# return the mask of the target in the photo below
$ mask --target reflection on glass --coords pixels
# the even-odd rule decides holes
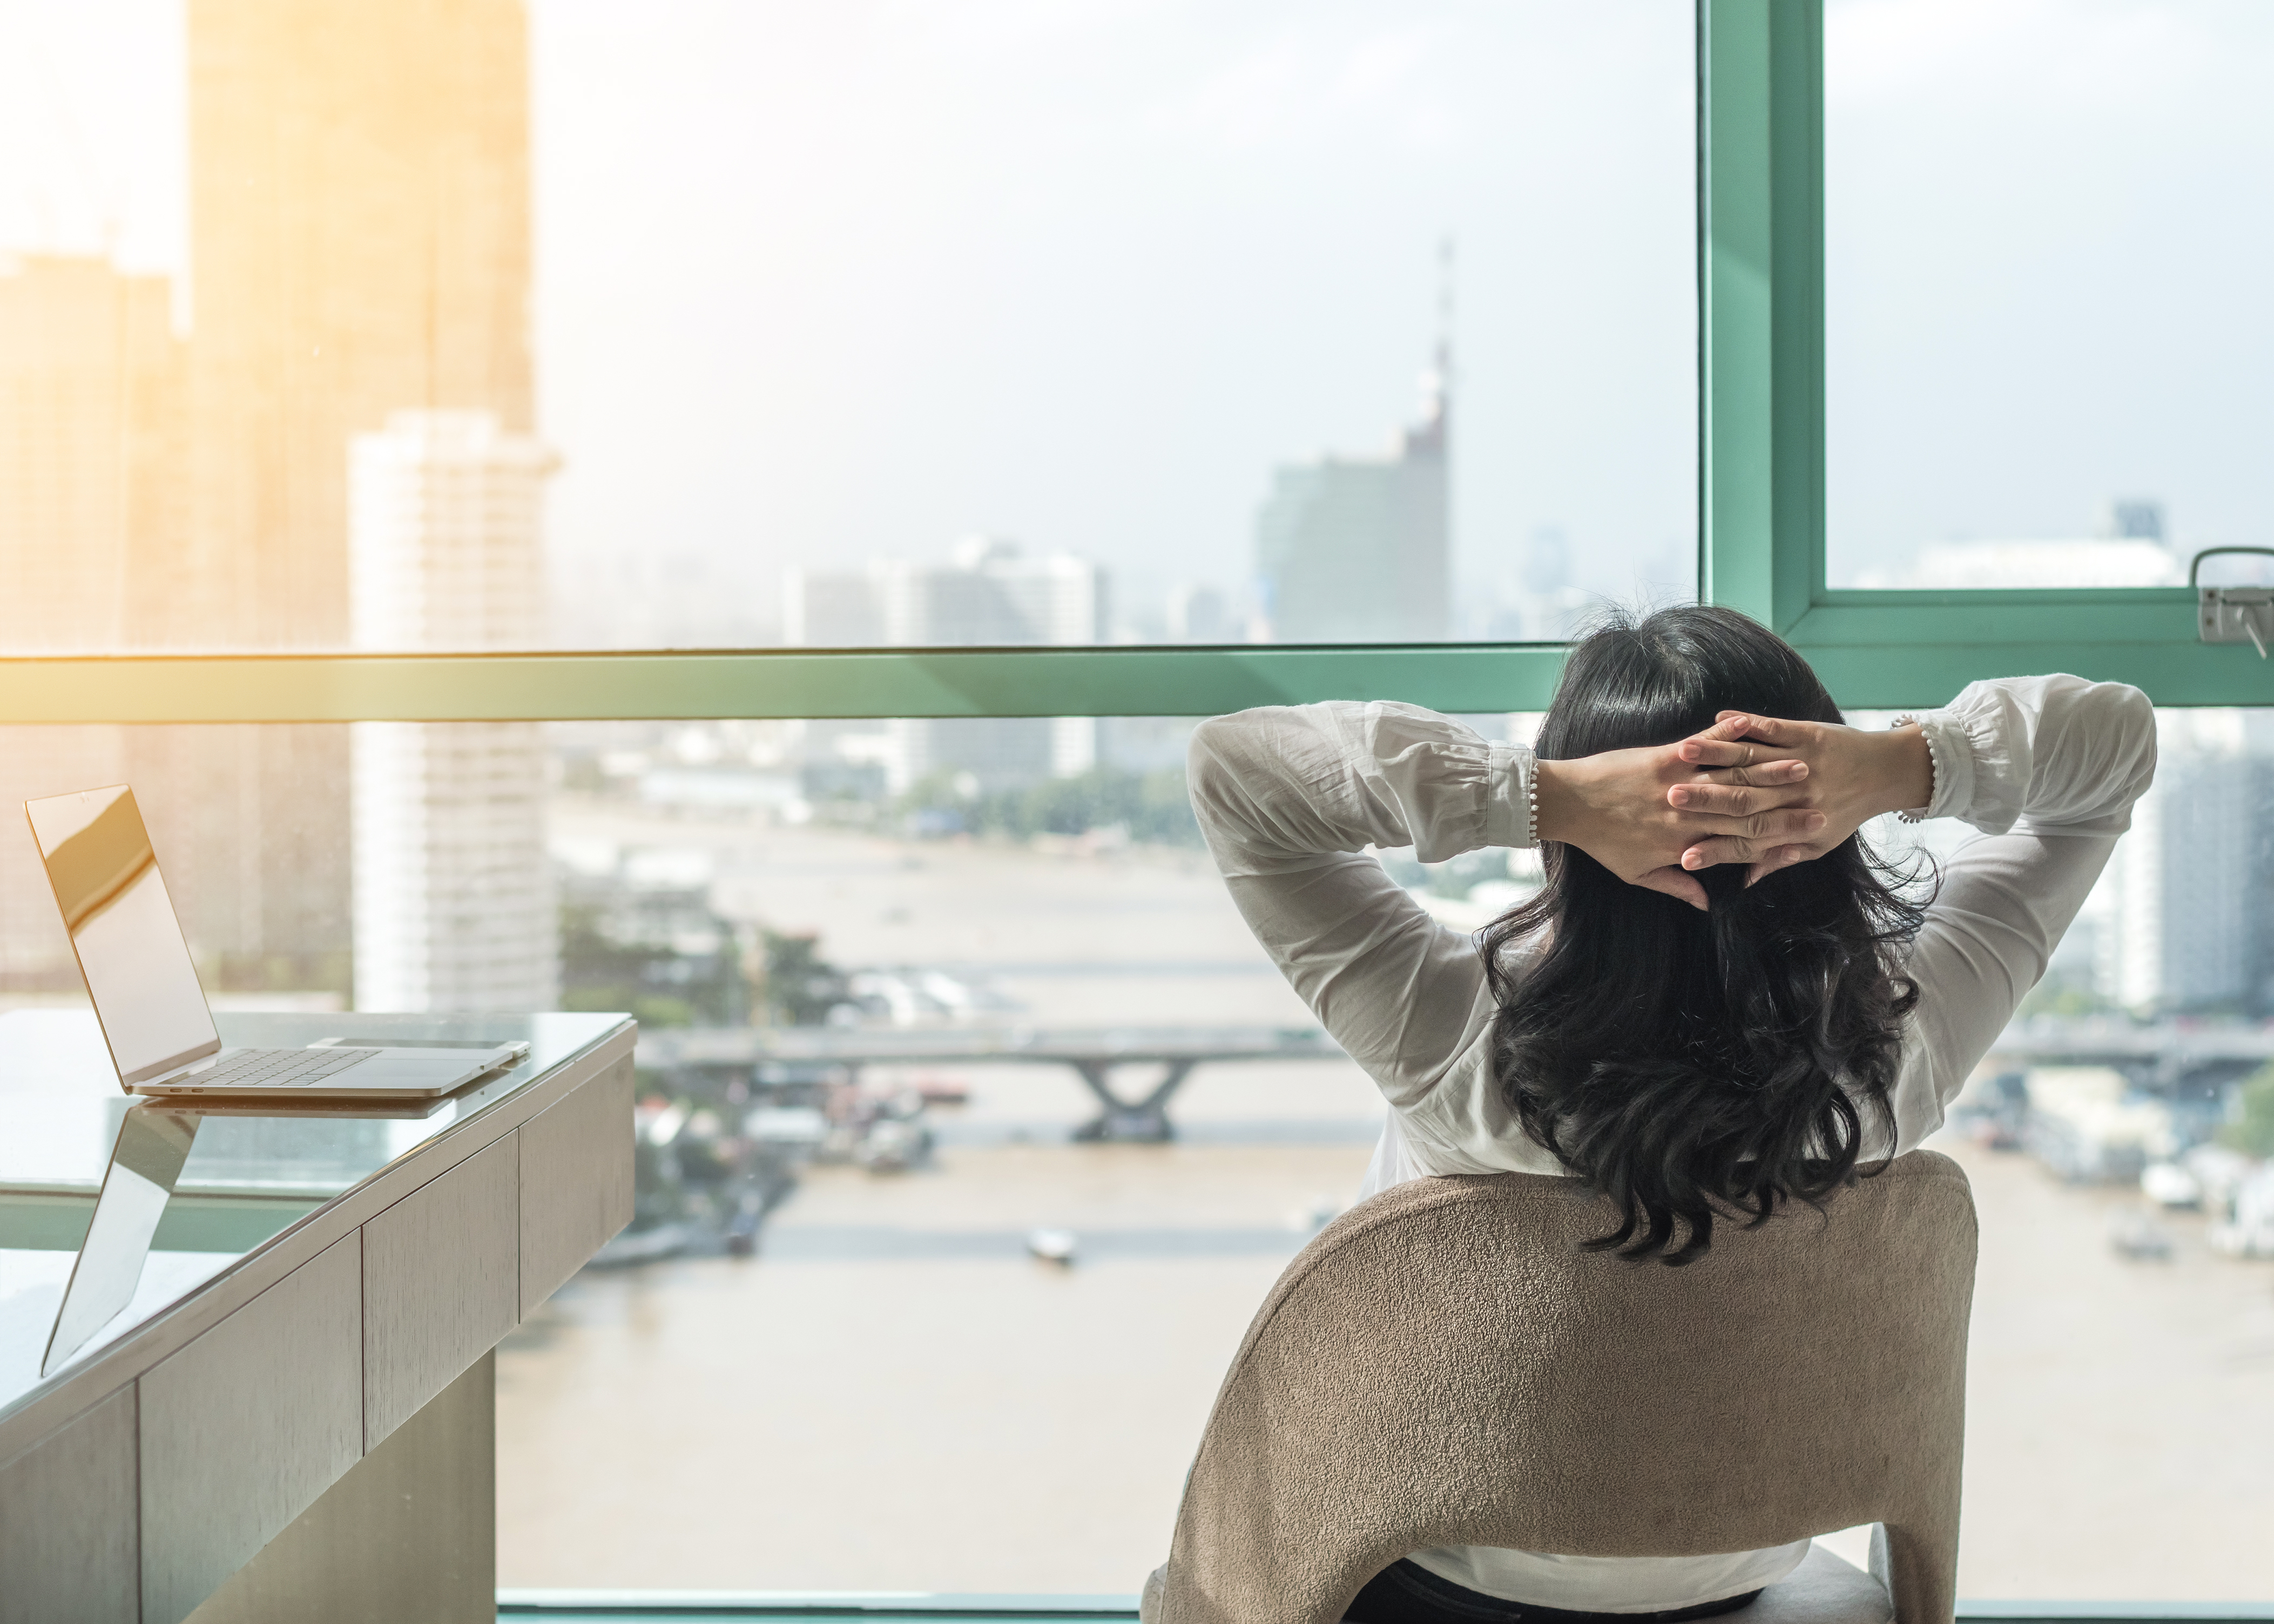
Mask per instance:
[[[117,902],[137,880],[155,870],[155,857],[129,790],[116,786],[29,806],[26,814],[38,834],[66,929],[75,936],[102,911]]]
[[[339,1036],[375,1044],[480,1046],[523,1041],[531,1049],[525,1062],[442,1100],[380,1108],[297,1106],[282,1115],[256,1101],[174,1110],[123,1098],[99,1028],[87,1010],[38,1008],[0,1014],[0,1414],[37,1392],[42,1377],[86,1352],[90,1339],[156,1314],[315,1210],[443,1133],[497,1106],[618,1029],[619,1019],[605,1013],[491,1017],[265,1012],[222,1013],[218,1026],[233,1045],[295,1048]]]
[[[196,1136],[200,1119],[196,1113],[160,1110],[138,1103],[125,1112],[97,1203],[63,1299],[41,1369],[42,1376],[52,1373],[130,1303],[142,1277],[144,1266]]]

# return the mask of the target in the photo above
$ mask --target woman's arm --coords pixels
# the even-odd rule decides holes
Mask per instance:
[[[2135,688],[2059,675],[1971,684],[1947,709],[1923,718],[1935,756],[1936,786],[1929,815],[1954,816],[1983,831],[1951,858],[1906,968],[1921,987],[1917,1043],[1909,1064],[1927,1068],[1912,1109],[1933,1100],[1932,1119],[1899,1123],[1902,1149],[1930,1133],[2044,969],[2130,822],[2130,808],[2152,782],[2157,753],[2151,702]]]
[[[1426,1092],[1492,1017],[1479,956],[1470,937],[1437,922],[1365,850],[1412,846],[1420,860],[1435,863],[1487,845],[1516,846],[1525,841],[1524,756],[1516,747],[1490,745],[1452,719],[1404,704],[1337,703],[1254,710],[1201,723],[1191,742],[1187,764],[1193,810],[1233,898],[1258,940],[1337,1041],[1401,1105]]]
[[[2130,808],[2152,779],[2157,757],[2153,708],[2143,694],[2127,686],[2058,675],[1977,682],[1914,726],[1879,734],[1824,725],[1745,717],[1736,733],[1807,762],[1813,770],[1804,793],[1827,813],[1828,824],[1817,838],[1760,856],[1706,842],[1705,861],[1754,861],[1756,871],[1817,854],[1881,811],[1959,818],[1983,831],[1948,862],[1906,967],[1922,989],[1916,1034],[1898,1099],[1900,1147],[1908,1149],[1939,1124],[1942,1112],[2039,978],[2129,822]],[[1737,743],[1688,741],[1680,748],[1700,764],[1736,769]],[[1670,789],[1670,801],[1726,806],[1733,791],[1703,784]]]
[[[1793,835],[1821,816],[1762,808],[1741,816],[1672,808],[1666,786],[1698,776],[1672,747],[1608,753],[1576,763],[1536,763],[1524,747],[1489,744],[1453,719],[1411,705],[1345,703],[1254,710],[1202,723],[1189,749],[1190,788],[1196,816],[1233,897],[1257,937],[1331,1034],[1397,1101],[1424,1092],[1490,1018],[1480,959],[1471,937],[1440,925],[1364,852],[1412,845],[1422,861],[1436,862],[1485,846],[1528,846],[1526,787],[1541,765],[1539,836],[1572,841],[1630,880],[1705,893],[1675,863],[1687,843],[1741,826]],[[1763,789],[1764,801],[1797,790]]]

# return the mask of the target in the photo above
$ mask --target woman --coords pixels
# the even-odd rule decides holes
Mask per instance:
[[[1577,644],[1532,750],[1487,743],[1454,720],[1406,705],[1346,703],[1254,710],[1203,724],[1190,750],[1193,802],[1232,896],[1261,942],[1333,1036],[1382,1087],[1391,1109],[1361,1193],[1425,1176],[1513,1170],[1577,1176],[1605,1194],[1615,1221],[1600,1242],[1638,1264],[1685,1264],[1711,1246],[1715,1215],[1758,1222],[1790,1199],[1821,1202],[1868,1168],[1922,1142],[2043,971],[2154,772],[2154,715],[2137,689],[2058,675],[1973,684],[1949,706],[1879,733],[1850,729],[1806,662],[1766,628],[1729,609],[1688,605],[1608,626]],[[1370,1583],[1348,1614],[1363,1624],[1495,1620],[1540,1610],[1683,1619],[1732,1611],[1799,1564],[1804,1542],[1775,1550],[1657,1560],[1586,1558],[1480,1547],[1418,1551]],[[1411,845],[1427,863],[1488,846],[1543,848],[1545,889],[1475,940],[1435,922],[1367,852]],[[1901,896],[1855,836],[1871,817],[1958,817],[1983,833],[1949,862],[1924,907]]]

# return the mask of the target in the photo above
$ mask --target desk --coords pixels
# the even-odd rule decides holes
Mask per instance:
[[[47,1338],[129,1101],[119,1090],[90,1013],[34,1010],[0,1017],[0,1624],[178,1624],[295,1619],[494,1620],[494,1445],[491,1350],[631,1216],[633,1022],[618,1015],[451,1016],[246,1014],[219,1018],[226,1043],[286,1047],[327,1038],[531,1041],[523,1064],[433,1106],[369,1113],[202,1114],[132,1302],[49,1377],[38,1373]]]

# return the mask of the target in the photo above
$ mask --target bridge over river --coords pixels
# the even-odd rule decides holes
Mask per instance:
[[[1073,1071],[1097,1100],[1101,1114],[1075,1132],[1077,1139],[1161,1143],[1175,1137],[1167,1106],[1194,1069],[1202,1064],[1342,1059],[1343,1052],[1320,1028],[1133,1026],[1103,1028],[1046,1028],[992,1025],[921,1028],[826,1026],[648,1029],[639,1035],[640,1064],[666,1073],[748,1076],[767,1064],[837,1067],[855,1075],[872,1065],[1031,1064],[1063,1065]],[[1112,1073],[1129,1066],[1158,1067],[1158,1076],[1142,1096],[1126,1095],[1112,1086]]]
[[[2011,1022],[1991,1051],[1991,1063],[2020,1069],[2031,1065],[2103,1065],[2121,1071],[2136,1084],[2163,1094],[2216,1086],[2274,1061],[2274,1023],[2172,1018],[2145,1023],[2118,1016],[2061,1017],[2038,1016]]]
[[[1076,1132],[1078,1139],[1162,1143],[1174,1137],[1168,1105],[1194,1070],[1202,1064],[1340,1059],[1344,1052],[1319,1027],[1174,1026],[1055,1028],[986,1025],[931,1027],[818,1026],[647,1029],[640,1035],[640,1064],[667,1074],[748,1078],[767,1064],[839,1067],[853,1076],[875,1065],[1028,1064],[1071,1068],[1098,1101],[1101,1114]],[[1992,1066],[2103,1065],[2117,1068],[2142,1086],[2165,1094],[2220,1084],[2274,1060],[2274,1024],[2172,1019],[2142,1023],[2119,1017],[2040,1017],[2012,1022],[1990,1052]],[[1159,1068],[1150,1088],[1141,1095],[1124,1094],[1112,1083],[1117,1070],[1140,1066]]]

